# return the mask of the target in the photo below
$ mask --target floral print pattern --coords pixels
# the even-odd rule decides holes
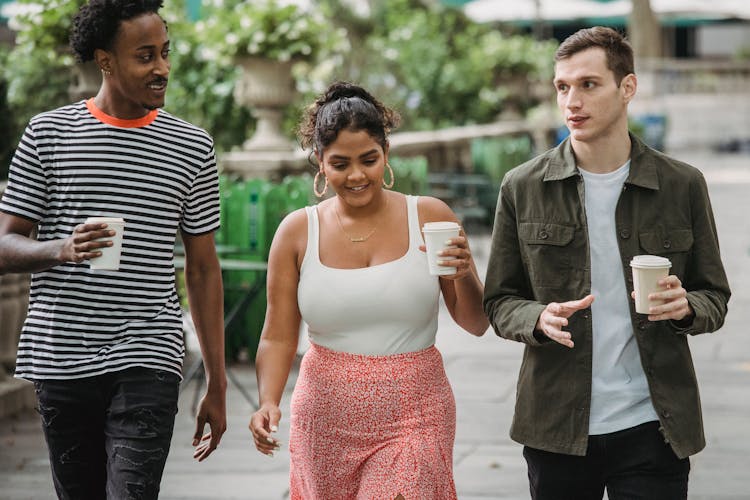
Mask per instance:
[[[452,455],[456,422],[454,397],[444,370],[442,356],[434,346],[418,352],[381,356],[371,356],[339,352],[313,344],[304,356],[291,403],[291,429],[289,446],[291,457],[290,496],[291,500],[392,500],[400,495],[405,500],[455,500],[456,494],[452,469]]]

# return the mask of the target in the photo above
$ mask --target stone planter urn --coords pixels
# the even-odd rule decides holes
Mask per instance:
[[[295,86],[291,71],[294,61],[283,62],[275,60],[252,56],[238,56],[234,59],[241,68],[241,75],[234,90],[234,95],[237,102],[249,108],[257,119],[256,131],[253,136],[244,142],[243,149],[250,151],[290,151],[294,149],[294,144],[281,132],[281,123],[284,107],[290,103],[294,97]]]

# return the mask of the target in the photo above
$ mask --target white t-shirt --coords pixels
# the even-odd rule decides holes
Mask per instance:
[[[593,435],[613,432],[658,419],[651,402],[648,386],[631,323],[629,301],[616,234],[615,209],[625,181],[629,173],[630,161],[615,171],[604,174],[596,174],[580,169],[585,185],[585,206],[591,258],[591,293],[596,297],[592,305],[593,338],[592,391],[589,434]]]
[[[30,379],[71,379],[93,376],[137,366],[167,370],[180,376],[184,351],[181,310],[175,286],[174,249],[177,230],[196,235],[215,231],[219,225],[218,177],[212,139],[205,131],[158,109],[137,120],[119,120],[98,110],[90,99],[38,115],[30,121],[11,163],[8,185],[0,203],[0,211],[38,223],[38,241],[66,238],[89,216],[121,217],[126,220],[119,271],[90,270],[89,262],[64,263],[32,275],[29,310],[20,339],[15,376]]]

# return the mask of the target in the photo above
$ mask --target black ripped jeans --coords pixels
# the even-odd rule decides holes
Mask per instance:
[[[98,376],[72,380],[37,380],[35,385],[44,432],[48,447],[53,479],[59,499],[89,500],[116,499],[156,499],[171,440],[177,408],[179,377],[169,372],[145,368],[131,368]]]

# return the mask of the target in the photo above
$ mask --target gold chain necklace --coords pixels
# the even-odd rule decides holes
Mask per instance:
[[[351,242],[355,243],[364,242],[368,240],[375,232],[377,229],[377,223],[365,236],[353,236],[345,230],[340,217],[337,207],[337,203],[334,204],[334,209],[338,224],[342,232],[349,238]],[[389,199],[387,196],[384,210],[387,208]]]

